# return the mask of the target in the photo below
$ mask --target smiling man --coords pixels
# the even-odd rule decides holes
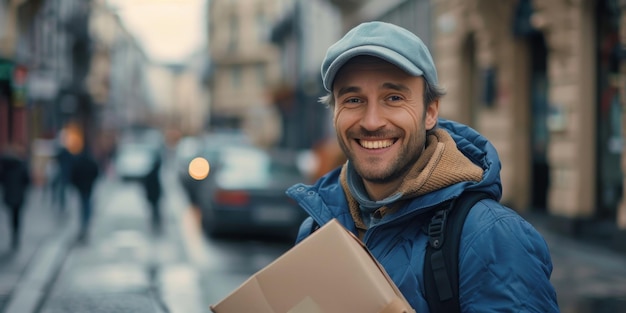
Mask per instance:
[[[458,311],[467,312],[559,312],[555,291],[550,282],[552,263],[548,248],[542,236],[527,222],[515,212],[499,203],[502,193],[499,158],[494,147],[486,138],[467,126],[439,118],[440,99],[445,94],[438,84],[436,68],[429,51],[422,41],[408,30],[384,22],[369,22],[358,25],[328,49],[322,68],[322,80],[328,94],[320,100],[333,109],[334,125],[339,143],[348,160],[344,165],[326,174],[313,185],[298,184],[286,191],[311,216],[301,225],[298,242],[310,235],[316,228],[335,218],[363,241],[416,311],[422,313],[435,311],[427,296],[434,293],[425,282],[424,262],[429,238],[426,230],[435,212],[450,208],[450,203],[465,193],[480,192],[488,196],[473,205],[463,225],[458,253]]]

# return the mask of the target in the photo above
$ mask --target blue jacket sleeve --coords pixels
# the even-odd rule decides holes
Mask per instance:
[[[559,312],[555,290],[550,281],[552,262],[547,244],[539,232],[531,225],[515,212],[494,202],[482,201],[469,214],[463,231],[459,259],[460,300],[462,312],[539,312],[544,313]]]

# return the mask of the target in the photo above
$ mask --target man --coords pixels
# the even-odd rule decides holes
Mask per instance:
[[[322,68],[322,81],[329,94],[321,99],[335,110],[333,119],[339,143],[348,160],[343,166],[330,172],[311,186],[297,184],[286,192],[311,215],[300,228],[297,241],[301,241],[312,232],[314,224],[322,225],[335,217],[349,230],[360,237],[418,313],[430,312],[425,296],[423,268],[428,236],[423,230],[431,221],[429,211],[467,191],[483,191],[498,201],[501,197],[500,164],[496,150],[488,140],[467,126],[438,118],[440,100],[444,93],[439,87],[436,69],[428,49],[418,37],[403,28],[380,22],[367,22],[354,28],[328,49]],[[515,212],[491,199],[484,199],[475,205],[465,220],[459,251],[459,295],[461,312],[558,312],[555,290],[549,281],[552,269],[551,258],[546,244],[541,235]]]

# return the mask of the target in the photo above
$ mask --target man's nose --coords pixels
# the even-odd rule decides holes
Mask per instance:
[[[363,128],[369,130],[376,130],[381,128],[385,125],[386,121],[383,114],[381,107],[373,102],[369,102],[364,111],[360,123]]]

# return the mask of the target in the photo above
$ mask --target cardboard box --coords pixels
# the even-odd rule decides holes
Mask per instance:
[[[358,238],[348,231],[336,220],[332,220],[294,247],[252,276],[233,292],[216,304],[210,307],[213,313],[344,313],[349,312],[370,313],[409,313],[414,311],[381,266]]]

